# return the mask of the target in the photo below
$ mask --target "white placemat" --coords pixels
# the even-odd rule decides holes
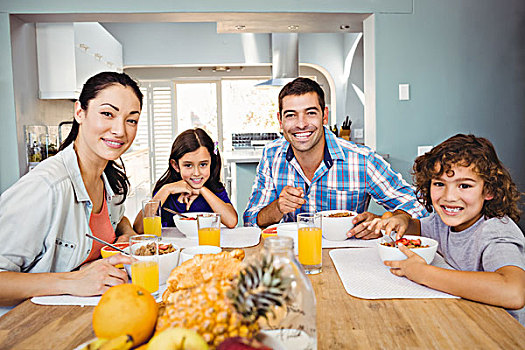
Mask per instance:
[[[257,227],[238,227],[231,229],[225,228],[221,228],[221,248],[244,248],[254,246],[258,244],[260,240],[261,233],[261,229]]]
[[[223,227],[221,229],[221,248],[244,248],[254,246],[259,243],[261,234],[261,229],[257,227],[238,227],[231,229]],[[163,239],[172,242],[181,248],[185,248],[198,245],[198,239],[193,239],[187,238],[176,228],[163,228],[162,234]]]
[[[364,249],[340,249],[334,250],[329,253],[339,276],[347,293],[353,296],[365,299],[419,298],[458,298],[455,296],[441,292],[415,283],[404,277],[399,277],[392,274],[389,269],[380,259],[376,250],[371,248]],[[448,266],[442,257],[437,253],[432,265],[443,267]]]
[[[378,244],[376,242],[380,239],[365,240],[354,238],[349,238],[343,241],[336,241],[328,240],[322,237],[322,248],[353,248],[370,247],[374,247]]]
[[[42,305],[68,305],[91,306],[96,306],[102,296],[83,297],[68,295],[57,295],[55,296],[47,296],[35,297],[31,298],[31,302],[35,304]],[[162,301],[162,295],[166,289],[168,285],[164,284],[159,287],[159,296],[156,298],[157,302]]]

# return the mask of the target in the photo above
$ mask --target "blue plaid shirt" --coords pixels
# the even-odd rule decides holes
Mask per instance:
[[[378,203],[391,211],[400,209],[417,218],[426,216],[427,212],[417,200],[413,188],[381,157],[369,148],[337,137],[325,127],[325,144],[324,161],[320,164],[311,181],[305,176],[298,162],[288,141],[283,137],[268,144],[263,151],[262,157],[258,167],[251,194],[243,219],[246,226],[257,226],[257,216],[260,211],[277,198],[285,186],[303,187],[306,202],[302,207],[284,216],[282,221],[286,222],[295,221],[297,213],[339,209],[346,209],[360,213],[366,211],[371,197]]]

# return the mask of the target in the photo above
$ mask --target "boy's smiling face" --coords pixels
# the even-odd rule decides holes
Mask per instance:
[[[445,224],[452,227],[452,230],[457,232],[465,230],[474,224],[482,215],[482,209],[485,200],[491,200],[493,196],[484,192],[484,182],[478,174],[474,170],[474,165],[467,167],[459,165],[454,165],[448,172],[444,172],[439,178],[431,179],[430,192],[433,207]]]

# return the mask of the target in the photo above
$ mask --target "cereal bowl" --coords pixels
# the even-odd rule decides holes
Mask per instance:
[[[159,285],[165,284],[167,279],[172,271],[178,264],[180,252],[180,248],[174,244],[170,242],[164,241],[159,242]],[[135,256],[138,260],[145,261],[151,260],[151,256]],[[131,270],[130,265],[124,265],[125,268],[129,276],[131,276]],[[168,253],[162,253],[162,251],[170,249],[172,251]],[[129,254],[129,247],[124,250]]]
[[[322,217],[322,234],[325,239],[333,241],[342,241],[348,239],[347,232],[354,227],[353,220],[357,215],[358,213],[347,210],[329,210],[319,212]]]
[[[438,247],[438,242],[435,240],[427,237],[408,235],[402,237],[411,240],[420,240],[423,247],[419,248],[409,248],[409,249],[423,258],[429,265],[433,260]],[[407,258],[405,254],[400,251],[397,247],[390,247],[383,244],[389,242],[388,238],[382,237],[377,241],[377,247],[379,255],[382,261],[389,261],[404,260]]]
[[[207,245],[198,245],[200,246],[196,246],[185,248],[182,250],[180,258],[180,263],[179,265],[191,259],[196,255],[201,254],[216,254],[221,252],[222,250],[220,247]]]
[[[211,214],[207,212],[189,212],[183,214],[189,218],[184,218],[179,215],[173,215],[173,219],[178,230],[182,232],[187,238],[194,239],[198,239],[197,215],[202,214]],[[212,220],[210,217],[210,221]]]

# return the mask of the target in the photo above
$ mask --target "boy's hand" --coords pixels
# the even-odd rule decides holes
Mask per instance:
[[[391,261],[385,261],[384,264],[390,267],[391,273],[397,276],[402,277],[406,277],[409,279],[418,283],[421,283],[420,278],[422,275],[421,271],[428,265],[424,259],[400,243],[398,243],[398,249],[402,252],[407,256],[407,260]]]
[[[368,222],[363,223],[364,226],[368,228],[368,230],[373,231],[378,235],[381,235],[381,230],[385,230],[385,235],[390,235],[392,231],[397,232],[396,236],[396,240],[402,237],[405,233],[410,223],[410,218],[407,214],[399,213],[385,218],[386,214],[381,218],[376,218]]]

